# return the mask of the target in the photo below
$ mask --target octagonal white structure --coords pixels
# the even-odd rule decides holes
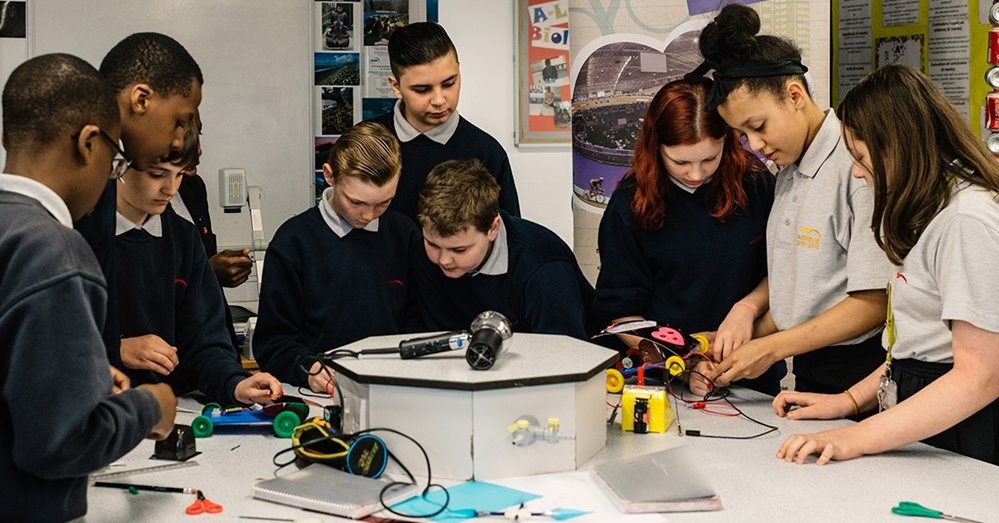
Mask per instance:
[[[462,351],[445,352],[417,359],[403,360],[396,354],[334,359],[337,386],[344,398],[343,432],[348,433],[370,428],[385,427],[403,432],[418,441],[428,452],[434,478],[461,480],[483,479],[576,470],[606,444],[606,399],[604,370],[616,360],[617,352],[563,335],[515,333],[493,368],[483,371],[471,370]],[[515,445],[508,427],[523,418],[534,418],[544,426],[551,417],[559,419],[559,440],[553,443],[541,440],[528,445]],[[402,437],[386,432],[375,432],[415,475],[425,475],[423,456],[413,444]],[[411,334],[372,337],[341,347],[350,350],[397,347],[401,340],[422,336]]]

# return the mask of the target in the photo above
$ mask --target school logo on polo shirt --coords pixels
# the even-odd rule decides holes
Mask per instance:
[[[817,229],[806,227],[801,227],[797,235],[796,242],[796,246],[815,250],[819,250],[822,234]]]

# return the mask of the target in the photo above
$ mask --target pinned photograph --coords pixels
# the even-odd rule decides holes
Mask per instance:
[[[322,48],[326,50],[355,50],[354,25],[354,5],[347,3],[323,3],[321,11]]]
[[[354,121],[354,89],[349,87],[319,87],[321,108],[320,113],[320,127],[322,135],[339,135],[352,126]]]
[[[359,85],[360,76],[359,53],[344,53],[318,52],[314,53],[315,85]]]
[[[544,85],[557,86],[568,85],[569,81],[569,74],[567,62],[565,54],[554,54],[541,60],[530,63],[532,85]]]
[[[364,46],[387,45],[389,38],[395,29],[409,24],[409,0],[364,0]]]

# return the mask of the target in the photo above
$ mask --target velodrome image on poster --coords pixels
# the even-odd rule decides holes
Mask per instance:
[[[616,186],[628,170],[641,121],[651,99],[665,83],[678,79],[695,68],[702,60],[696,43],[700,31],[728,1],[708,0],[639,0],[596,7],[588,0],[570,0],[569,23],[572,32],[570,74],[572,121],[571,125],[574,238],[573,248],[584,274],[594,283],[598,272],[597,231],[602,214]],[[817,50],[818,60],[810,55],[811,42],[829,38],[829,2],[800,0],[740,0],[760,12],[763,33],[784,35],[798,43],[810,68],[816,99],[822,106],[828,104],[829,80],[828,45]]]

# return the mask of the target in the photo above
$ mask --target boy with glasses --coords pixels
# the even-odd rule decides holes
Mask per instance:
[[[128,379],[109,366],[100,334],[106,311],[106,286],[97,262],[84,240],[70,228],[72,222],[92,210],[109,177],[119,173],[112,166],[120,123],[112,90],[91,65],[71,55],[55,54],[31,58],[12,72],[2,94],[3,142],[8,159],[0,178],[0,309],[0,443],[0,486],[4,500],[0,505],[0,521],[67,520],[86,514],[87,475],[124,455],[146,436],[161,439],[172,430],[177,401],[168,386],[161,384],[129,388]]]

